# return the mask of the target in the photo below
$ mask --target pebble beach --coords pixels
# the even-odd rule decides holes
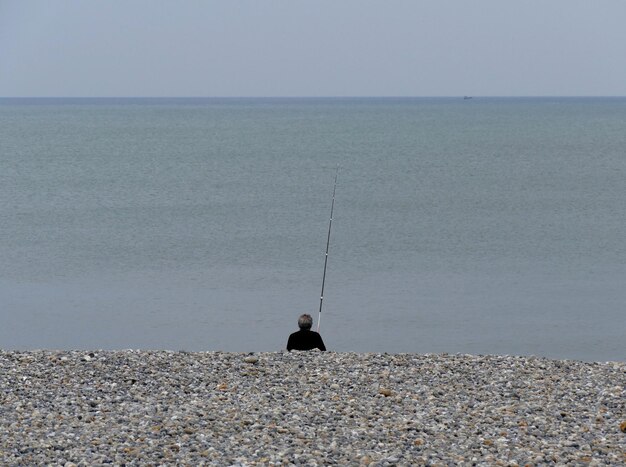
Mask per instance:
[[[469,465],[626,465],[626,362],[599,363],[548,359],[534,357],[303,352],[246,353],[145,351],[126,350],[122,351],[0,351],[0,465],[85,465],[210,465],[221,466],[286,465],[352,465],[356,466]]]

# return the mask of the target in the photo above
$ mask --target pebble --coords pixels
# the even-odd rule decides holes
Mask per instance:
[[[525,357],[434,354],[368,354],[323,352],[229,353],[221,352],[97,351],[0,351],[0,465],[64,465],[69,467],[106,464],[119,465],[366,465],[370,466],[449,465],[623,465],[626,461],[626,362],[597,363]]]

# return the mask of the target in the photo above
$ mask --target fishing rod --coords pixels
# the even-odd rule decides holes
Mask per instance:
[[[330,240],[333,217],[334,206],[335,200],[335,195],[337,183],[337,179],[339,170],[339,166],[337,166],[334,182],[331,207],[329,226],[327,238],[327,242],[325,256],[323,275],[321,290],[320,302],[318,319],[317,326],[317,332],[319,332],[320,327],[321,317],[324,295],[324,290],[326,274],[328,258]]]

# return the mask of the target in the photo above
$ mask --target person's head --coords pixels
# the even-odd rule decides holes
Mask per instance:
[[[310,330],[312,326],[313,322],[313,321],[312,317],[308,314],[303,314],[299,317],[298,321],[298,325],[301,330]]]

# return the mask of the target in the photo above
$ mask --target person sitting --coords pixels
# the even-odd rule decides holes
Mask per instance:
[[[316,348],[322,351],[326,351],[326,348],[320,334],[314,331],[311,331],[313,320],[311,316],[307,314],[302,314],[298,320],[298,325],[300,330],[291,334],[288,339],[287,348],[288,351],[295,350],[311,350]]]

